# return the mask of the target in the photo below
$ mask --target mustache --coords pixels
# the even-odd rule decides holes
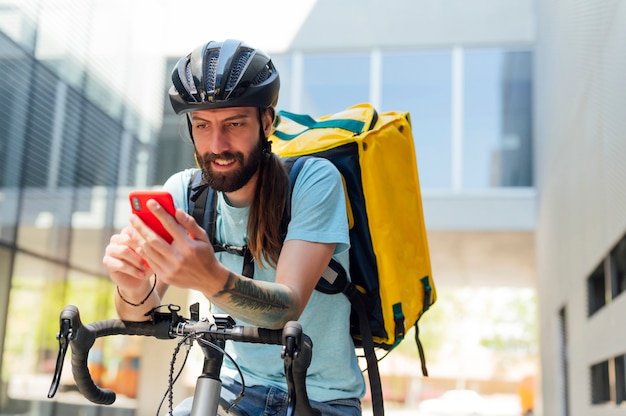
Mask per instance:
[[[233,152],[228,151],[217,154],[213,153],[207,153],[203,154],[201,158],[204,163],[210,163],[220,159],[233,159],[241,163],[245,162],[244,161],[244,157],[242,153],[238,152]]]

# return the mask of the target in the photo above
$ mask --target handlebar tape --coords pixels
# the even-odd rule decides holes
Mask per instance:
[[[127,322],[114,319],[95,322],[87,325],[82,324],[78,310],[75,306],[71,305],[64,308],[61,314],[60,319],[69,319],[71,323],[72,333],[70,341],[72,352],[71,357],[72,373],[77,387],[83,396],[94,403],[108,405],[114,403],[116,399],[116,393],[109,389],[102,389],[95,384],[91,376],[88,366],[88,358],[89,352],[94,343],[96,338],[111,335],[138,335],[153,336],[159,338],[168,338],[169,324],[165,322],[158,324],[143,322]]]
[[[94,332],[91,328],[83,326],[80,317],[78,310],[75,306],[68,306],[61,312],[61,319],[69,319],[71,322],[71,327],[72,331],[70,341],[72,352],[71,357],[72,373],[78,389],[84,397],[94,403],[107,405],[115,402],[116,394],[112,390],[106,389],[102,389],[94,383],[88,368],[87,360],[89,351],[95,341],[95,337]],[[102,325],[108,326],[104,323],[109,321],[104,321]]]
[[[232,329],[231,328],[228,339],[236,341],[252,343],[272,344],[277,345],[282,345],[282,330],[276,330],[254,327],[236,327]]]

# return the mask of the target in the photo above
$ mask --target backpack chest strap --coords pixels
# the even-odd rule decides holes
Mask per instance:
[[[217,199],[215,190],[202,180],[202,172],[199,170],[193,174],[188,186],[188,213],[193,216],[197,223],[206,230],[212,245],[215,252],[225,252],[243,257],[242,275],[251,278],[254,276],[254,266],[253,257],[247,245],[241,246],[236,246],[217,242],[215,235],[215,228],[217,213]]]
[[[254,274],[254,266],[253,257],[247,245],[241,246],[237,246],[220,243],[216,242],[214,238],[213,239],[212,245],[215,252],[226,252],[230,254],[238,255],[243,257],[242,275],[249,278],[253,278]]]

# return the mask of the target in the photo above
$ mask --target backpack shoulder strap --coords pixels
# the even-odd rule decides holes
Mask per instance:
[[[332,258],[330,263],[317,285],[316,290],[328,294],[343,293],[349,300],[352,308],[351,325],[358,325],[360,336],[360,346],[363,350],[363,354],[366,361],[372,404],[373,414],[376,416],[382,416],[384,411],[382,386],[378,363],[379,360],[376,354],[369,318],[368,311],[375,307],[367,296],[360,291],[352,282],[348,280],[346,272],[342,265]]]
[[[215,192],[207,183],[203,181],[201,169],[194,171],[188,185],[188,213],[193,216],[198,224],[207,231],[210,241],[214,243],[216,207],[217,200]]]
[[[369,322],[367,310],[373,306],[368,304],[368,299],[356,287],[353,283],[348,280],[346,272],[342,265],[332,258],[330,263],[317,284],[315,289],[326,294],[334,294],[342,292],[350,301],[353,313],[358,321],[361,337],[361,343],[367,366],[374,414],[378,416],[384,414],[382,387],[378,364],[378,359],[375,353],[375,348]],[[285,166],[289,173],[291,188],[290,196],[293,191],[297,177],[304,164],[311,156],[301,156],[284,159]],[[289,196],[288,201],[289,210],[291,201]]]

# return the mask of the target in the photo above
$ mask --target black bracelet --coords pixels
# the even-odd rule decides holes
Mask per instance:
[[[130,305],[136,307],[143,305],[146,302],[153,292],[156,286],[157,280],[156,275],[154,281],[152,288],[147,295],[140,303],[136,304],[129,301],[123,297],[120,291],[119,286],[117,286],[117,292],[121,300]]]

